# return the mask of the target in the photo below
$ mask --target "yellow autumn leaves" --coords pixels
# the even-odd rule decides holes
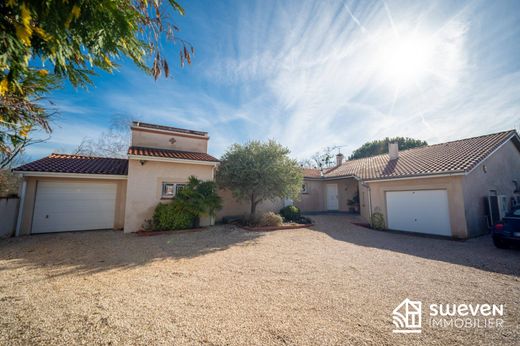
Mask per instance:
[[[110,59],[105,55],[103,58],[105,63],[110,67],[113,67],[113,65]]]
[[[24,125],[19,131],[19,136],[22,137],[26,138],[31,130],[32,128],[32,126],[30,125]]]
[[[0,83],[0,96],[2,96],[7,92],[9,88],[9,84],[7,79],[5,77]]]
[[[72,20],[75,20],[79,18],[80,14],[80,7],[75,4],[72,9],[70,14],[66,22],[65,23],[65,27],[68,29]]]
[[[44,40],[47,41],[53,37],[47,33],[41,28],[37,27],[33,27],[31,24],[31,13],[29,9],[25,3],[20,4],[20,15],[21,23],[15,23],[16,35],[21,40],[24,45],[29,47],[31,44],[31,38],[34,32]],[[66,28],[69,28],[71,21],[79,18],[81,11],[80,7],[75,4],[72,8],[69,16],[65,24]],[[9,0],[8,4],[11,8],[15,6],[15,0]]]
[[[36,26],[33,20],[30,8],[26,2],[22,2],[15,0],[8,0],[7,5],[12,8],[19,7],[19,14],[13,23],[15,28],[16,37],[20,40],[23,45],[27,47],[31,47],[31,39],[34,34],[38,36],[45,41],[51,40],[52,36],[46,32],[43,28]],[[6,95],[10,88],[10,83],[6,76],[0,81],[0,96]],[[79,18],[81,11],[79,5],[73,5],[69,18],[66,25],[68,26],[72,20]],[[28,65],[31,55],[28,51],[23,56],[25,65]],[[38,71],[38,74],[42,77],[48,76],[48,71],[43,69]]]
[[[21,23],[15,23],[17,37],[22,41],[25,46],[30,46],[30,39],[32,35],[31,20],[31,16],[30,12],[24,2],[20,7],[21,15]]]
[[[9,82],[6,76],[0,82],[0,96],[2,96],[6,94],[9,90]],[[49,73],[49,71],[44,69],[41,69],[37,71],[38,75],[42,77],[46,77]]]

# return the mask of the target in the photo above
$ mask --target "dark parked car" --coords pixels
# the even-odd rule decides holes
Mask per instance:
[[[507,248],[513,244],[520,244],[520,206],[515,206],[512,210],[501,222],[496,224],[492,232],[493,241],[495,246],[498,248]]]

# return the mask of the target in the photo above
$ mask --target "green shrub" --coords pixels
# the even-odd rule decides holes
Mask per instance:
[[[371,217],[371,227],[377,230],[383,230],[385,227],[385,222],[383,214],[380,212],[374,212]]]
[[[202,181],[193,176],[189,176],[188,183],[184,187],[177,195],[175,199],[182,201],[182,205],[184,209],[197,216],[197,217],[202,214],[207,214],[214,217],[216,211],[222,208],[222,202],[221,198],[218,194],[216,182],[210,181]]]
[[[200,214],[207,214],[214,217],[216,210],[220,209],[222,205],[221,199],[218,194],[216,184],[212,181],[202,181],[191,175],[183,189],[178,192],[176,196],[170,203],[165,204],[159,203],[154,211],[153,220],[153,229],[160,231],[192,228],[198,226]]]
[[[297,221],[301,218],[301,214],[300,209],[293,205],[292,205],[284,207],[280,211],[280,215],[287,221]]]
[[[184,208],[180,200],[175,199],[167,204],[159,203],[156,208],[153,217],[153,229],[159,231],[193,228],[195,222],[196,216],[191,213]]]
[[[260,226],[268,227],[269,226],[278,226],[282,225],[283,221],[283,218],[279,215],[273,212],[267,212],[262,215],[260,219]]]

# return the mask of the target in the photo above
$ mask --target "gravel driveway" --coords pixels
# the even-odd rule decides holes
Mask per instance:
[[[520,250],[495,250],[487,236],[462,242],[372,231],[350,224],[347,216],[314,216],[316,227],[263,233],[247,232],[231,226],[219,226],[195,233],[171,234],[143,237],[111,231],[40,235],[0,241],[0,344],[71,344],[213,344],[217,345],[342,344],[514,344],[520,340]],[[505,326],[499,329],[431,328],[423,318],[423,329],[421,334],[393,334],[392,311],[405,297],[422,301],[424,307],[432,303],[488,303],[505,304]]]

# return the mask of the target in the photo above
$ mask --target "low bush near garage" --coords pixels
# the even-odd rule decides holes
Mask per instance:
[[[383,230],[385,227],[385,221],[384,217],[382,213],[378,211],[377,211],[373,213],[371,217],[371,227],[377,230]]]

